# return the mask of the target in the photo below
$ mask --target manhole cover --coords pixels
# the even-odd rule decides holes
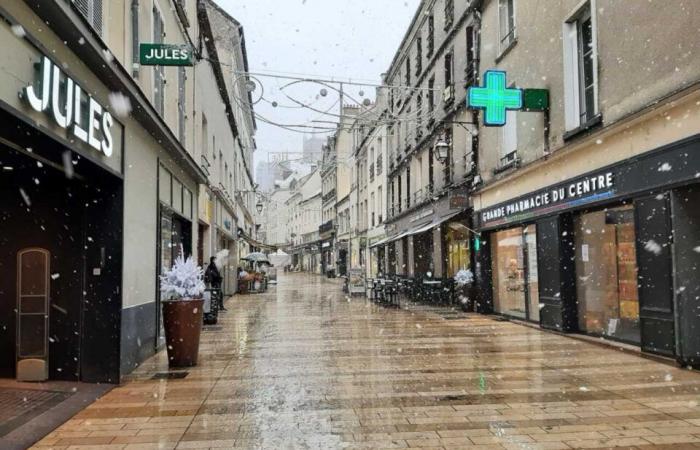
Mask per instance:
[[[160,372],[155,374],[150,378],[153,379],[182,379],[186,377],[189,373],[190,372],[184,371],[180,371],[176,372]]]
[[[0,437],[5,435],[69,397],[71,393],[26,389],[2,388],[0,391]]]

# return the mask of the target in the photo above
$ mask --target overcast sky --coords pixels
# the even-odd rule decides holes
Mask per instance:
[[[386,71],[419,3],[419,0],[214,0],[244,26],[250,71],[321,78],[348,79],[378,83],[382,73]],[[281,92],[279,88],[292,81],[259,76],[264,89],[263,99],[255,105],[256,113],[271,121],[284,124],[305,124],[324,127],[337,118],[299,107]],[[256,162],[267,159],[267,151],[301,151],[303,135],[258,121]],[[329,89],[325,98],[318,95],[323,86],[306,83],[285,88],[285,92],[293,98],[322,111],[338,112],[338,94]],[[374,87],[347,86],[346,90],[352,98],[362,101],[361,90],[366,97],[374,98]],[[260,90],[256,89],[254,99],[259,98]],[[273,107],[271,102],[278,102],[278,107]]]

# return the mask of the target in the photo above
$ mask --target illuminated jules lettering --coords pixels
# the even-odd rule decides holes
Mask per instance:
[[[22,94],[31,108],[38,112],[50,112],[56,124],[62,128],[68,129],[72,127],[73,134],[80,140],[109,157],[113,152],[113,139],[111,128],[114,122],[113,117],[91,96],[85,93],[76,82],[62,72],[59,66],[53,64],[49,57],[43,56],[40,65],[40,79],[37,85],[29,85],[23,89]],[[87,107],[87,117],[84,116],[83,107]]]

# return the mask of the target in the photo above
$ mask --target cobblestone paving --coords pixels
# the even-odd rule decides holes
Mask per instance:
[[[478,315],[447,319],[430,311],[385,309],[358,297],[350,299],[340,292],[340,283],[312,275],[296,274],[281,276],[280,285],[263,295],[236,296],[228,301],[229,312],[221,318],[221,328],[203,333],[200,364],[183,379],[151,380],[154,373],[168,370],[164,352],[153,357],[134,374],[131,381],[107,394],[36,445],[39,449],[206,449],[210,448],[321,449],[379,449],[383,448],[468,449],[657,448],[700,448],[700,374],[593,344]]]

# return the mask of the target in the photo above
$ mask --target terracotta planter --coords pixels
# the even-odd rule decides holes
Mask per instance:
[[[181,301],[169,301],[163,302],[163,317],[166,339],[169,367],[184,367],[195,366],[197,362],[201,331],[203,322],[203,299]]]

